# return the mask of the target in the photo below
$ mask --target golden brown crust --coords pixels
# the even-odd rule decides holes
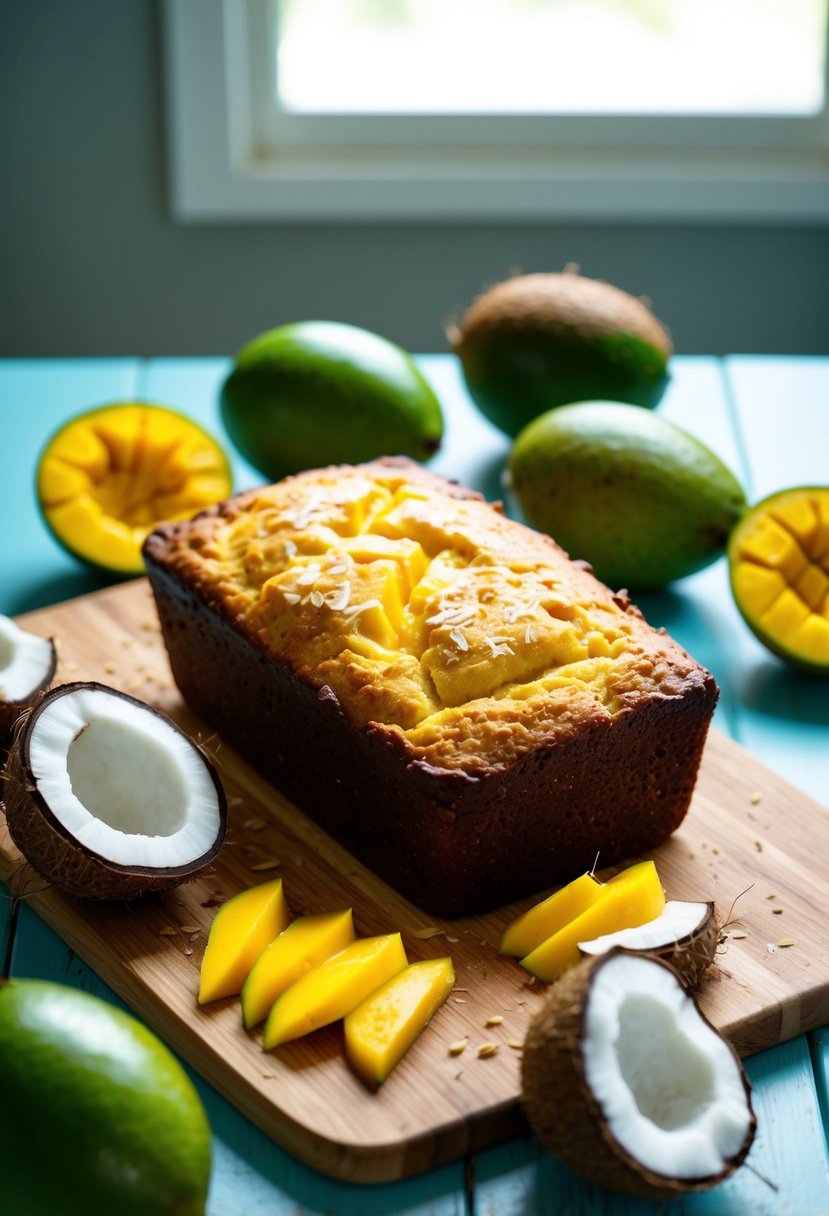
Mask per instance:
[[[352,727],[383,732],[410,758],[443,770],[503,771],[523,755],[631,711],[654,698],[681,698],[707,674],[665,634],[652,630],[623,595],[615,595],[549,539],[507,518],[480,497],[405,461],[380,461],[365,465],[313,471],[239,496],[185,524],[170,525],[151,536],[147,551],[258,645],[266,655],[315,689],[329,688]]]

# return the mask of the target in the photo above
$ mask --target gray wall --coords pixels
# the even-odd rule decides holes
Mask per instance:
[[[710,352],[829,353],[829,217],[825,227],[544,225],[530,224],[319,226],[182,226],[172,221],[166,200],[159,16],[154,0],[3,0],[0,35],[0,355],[199,354],[231,352],[255,333],[282,322],[314,316],[344,320],[374,329],[416,351],[445,349],[442,320],[513,268],[554,270],[573,260],[587,273],[649,297],[682,353]]]

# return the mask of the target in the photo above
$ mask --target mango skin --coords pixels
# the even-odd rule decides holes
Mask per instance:
[[[598,398],[621,401],[651,409],[658,404],[669,381],[669,360],[673,350],[669,334],[642,301],[610,284],[567,272],[560,274],[537,273],[514,277],[492,287],[473,303],[456,331],[450,334],[471,397],[483,414],[498,428],[513,436],[542,412],[574,402]]]
[[[829,486],[799,486],[773,493],[749,508],[731,535],[728,548],[729,578],[734,601],[745,623],[765,648],[792,667],[812,675],[829,677]]]
[[[378,335],[351,325],[322,321],[307,321],[282,326],[260,335],[240,351],[220,393],[221,416],[230,439],[241,454],[269,480],[275,481],[304,469],[338,463],[355,464],[381,456],[404,455],[423,462],[439,448],[443,432],[442,410],[434,392],[407,352]]]
[[[542,414],[517,437],[508,462],[511,487],[528,524],[552,536],[571,558],[588,561],[598,578],[611,587],[641,590],[656,589],[703,569],[723,555],[731,532],[746,508],[745,494],[738,480],[720,459],[696,438],[660,416],[627,404],[595,401],[570,405]]]
[[[451,957],[413,963],[384,984],[347,1015],[344,1024],[346,1054],[352,1066],[369,1084],[381,1085],[413,1044],[434,1013],[447,998],[455,984],[455,975]]]
[[[116,1216],[204,1216],[211,1165],[211,1137],[207,1118],[194,1086],[178,1061],[157,1037],[126,1012],[88,993],[46,981],[16,979],[0,985],[0,1073],[3,1082],[0,1109],[0,1175],[2,1179],[2,1211],[10,1216]]]

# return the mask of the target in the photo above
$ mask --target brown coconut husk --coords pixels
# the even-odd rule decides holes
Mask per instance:
[[[630,1156],[612,1136],[600,1106],[586,1082],[582,1051],[585,1015],[590,986],[598,970],[624,951],[617,947],[604,955],[585,959],[553,985],[527,1032],[522,1061],[522,1101],[531,1126],[548,1150],[574,1172],[599,1185],[654,1199],[674,1197],[683,1193],[708,1190],[724,1181],[741,1165],[749,1151],[757,1125],[750,1103],[750,1083],[732,1047],[728,1044],[742,1076],[749,1113],[749,1131],[739,1151],[718,1174],[691,1180],[657,1175]],[[652,957],[653,966],[666,969],[678,983],[682,983],[670,965]]]
[[[29,761],[29,747],[31,736],[40,714],[55,698],[83,689],[96,689],[137,704],[156,714],[178,734],[185,734],[167,715],[119,690],[93,682],[78,682],[60,686],[41,696],[36,704],[20,722],[7,759],[4,774],[4,794],[7,823],[12,840],[30,866],[55,887],[68,895],[91,900],[120,900],[168,890],[193,877],[210,865],[222,846],[226,830],[227,816],[226,796],[215,768],[202,751],[203,759],[216,791],[220,819],[220,829],[210,849],[186,865],[175,867],[136,867],[123,866],[89,850],[79,843],[54,816],[39,789]]]

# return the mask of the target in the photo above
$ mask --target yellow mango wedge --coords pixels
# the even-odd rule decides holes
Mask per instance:
[[[346,1016],[344,1024],[346,1054],[352,1066],[369,1084],[381,1084],[409,1049],[434,1013],[446,999],[454,986],[455,975],[451,957],[412,963],[380,987]]]
[[[519,958],[526,956],[540,944],[601,899],[604,886],[590,874],[583,874],[528,910],[509,925],[503,935],[499,953]]]
[[[249,1029],[265,1019],[277,998],[296,980],[342,950],[355,939],[351,908],[337,913],[304,916],[297,919],[280,933],[262,952],[249,974],[241,993],[241,1002],[244,1026]]]
[[[297,1038],[344,1017],[378,987],[409,965],[399,933],[357,940],[316,968],[295,981],[274,1003],[265,1026],[262,1048],[268,1050],[290,1040]]]
[[[652,859],[630,867],[603,885],[601,898],[525,956],[520,964],[543,981],[551,982],[580,961],[579,941],[585,941],[626,928],[636,927],[656,918],[664,908],[665,896]]]
[[[259,955],[286,927],[290,916],[283,890],[281,877],[244,891],[229,900],[220,907],[212,923],[202,963],[198,1001],[202,1004],[239,993]]]

